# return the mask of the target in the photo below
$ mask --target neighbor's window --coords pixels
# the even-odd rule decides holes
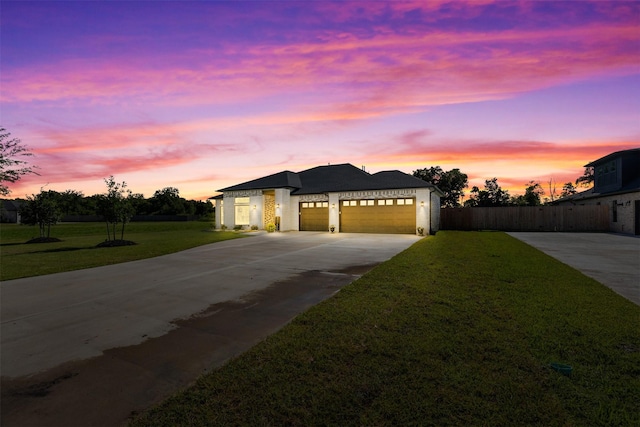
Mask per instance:
[[[235,199],[234,205],[235,209],[235,225],[250,225],[250,206],[249,208],[250,198],[248,197],[239,197]]]
[[[616,160],[605,163],[604,165],[598,167],[597,172],[597,178],[599,186],[604,186],[614,184],[617,182]]]

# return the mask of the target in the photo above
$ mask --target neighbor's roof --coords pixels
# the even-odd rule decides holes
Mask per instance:
[[[635,155],[637,160],[640,155],[640,148],[635,148],[633,149],[623,150],[611,153],[587,164],[583,167],[591,167],[596,166],[601,163],[606,162],[615,158],[622,156],[631,155]]]
[[[291,195],[316,194],[343,191],[357,191],[412,188],[434,188],[440,192],[435,186],[420,179],[397,170],[380,172],[371,174],[350,164],[340,164],[336,165],[319,166],[296,173],[285,171],[236,185],[219,190],[223,192],[230,191],[261,189],[286,188],[292,188]]]

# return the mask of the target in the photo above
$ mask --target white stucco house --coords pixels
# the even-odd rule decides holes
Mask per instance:
[[[433,234],[439,229],[440,198],[443,194],[437,187],[422,180],[397,170],[379,172],[371,174],[350,164],[340,164],[315,167],[299,172],[284,171],[218,190],[221,194],[212,198],[215,204],[216,226],[230,228],[236,227],[265,229],[270,224],[274,224],[279,231],[329,231],[332,227],[335,232],[398,233],[414,234],[420,231]]]

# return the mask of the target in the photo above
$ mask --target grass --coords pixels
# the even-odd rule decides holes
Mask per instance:
[[[198,246],[241,236],[243,234],[230,232],[211,232],[209,222],[135,222],[126,225],[124,239],[136,242],[135,246],[128,246],[104,248],[95,247],[106,239],[106,226],[101,223],[81,223],[59,224],[52,227],[51,236],[59,238],[63,242],[25,244],[29,240],[38,236],[38,227],[12,224],[0,224],[0,281],[100,266],[153,257],[179,251]]]
[[[640,335],[638,331],[640,308],[593,280],[504,233],[441,232],[435,237],[428,237],[341,290],[337,295],[309,310],[257,346],[131,422],[131,426],[272,425],[539,425],[543,426],[600,425],[640,425]],[[567,377],[549,368],[552,361],[572,365],[573,374]]]

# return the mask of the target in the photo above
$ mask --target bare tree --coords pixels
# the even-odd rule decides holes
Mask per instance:
[[[549,197],[551,203],[555,200],[557,193],[556,187],[556,183],[555,178],[551,177],[548,182],[549,190]]]

